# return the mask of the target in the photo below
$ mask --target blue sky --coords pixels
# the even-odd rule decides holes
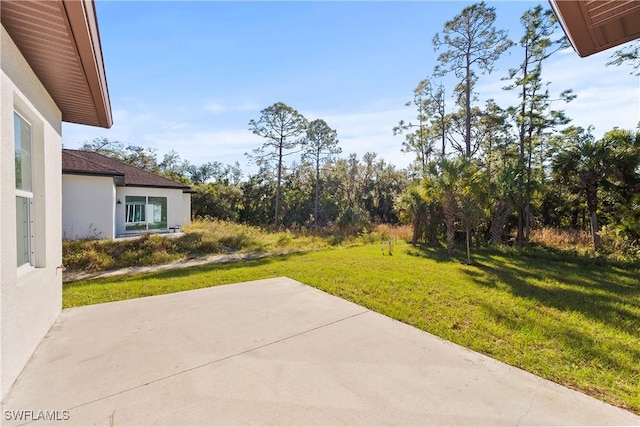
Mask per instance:
[[[63,142],[66,148],[75,148],[97,136],[157,149],[160,158],[173,148],[185,159],[196,164],[211,161],[248,165],[244,154],[261,145],[261,139],[248,131],[248,120],[259,118],[261,109],[281,100],[311,119],[322,118],[337,131],[344,154],[372,152],[402,168],[412,160],[412,155],[401,153],[402,136],[393,136],[392,129],[400,119],[411,119],[415,112],[405,105],[418,81],[431,75],[437,56],[430,42],[435,34],[470,2],[454,1],[388,2],[321,2],[99,1],[96,6],[115,126],[109,130],[69,124],[63,126]],[[570,48],[553,56],[543,71],[553,94],[572,87],[578,98],[564,108],[577,126],[595,125],[596,137],[615,126],[631,129],[640,121],[640,79],[629,74],[630,67],[604,67],[611,51],[580,59]],[[506,83],[500,80],[518,61],[520,52],[514,48],[497,63],[494,74],[481,76],[477,89],[480,99],[494,98],[505,108],[514,96],[501,90]],[[487,3],[496,9],[498,28],[507,30],[512,40],[521,38],[520,17],[528,7],[548,2],[498,1]]]

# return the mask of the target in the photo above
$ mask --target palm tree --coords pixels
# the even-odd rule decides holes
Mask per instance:
[[[412,245],[416,245],[422,236],[426,235],[425,228],[427,227],[428,211],[428,204],[422,190],[419,186],[412,186],[399,195],[394,204],[394,208],[403,223],[412,223]]]
[[[560,152],[555,158],[553,164],[554,172],[566,180],[578,177],[579,187],[586,198],[587,207],[590,214],[591,230],[593,238],[594,249],[598,250],[601,245],[597,213],[598,207],[598,189],[605,183],[608,172],[612,170],[614,163],[611,138],[603,138],[595,142],[591,134],[580,129],[578,133],[578,137],[574,144]]]
[[[447,247],[449,253],[452,253],[454,248],[455,226],[459,213],[459,200],[464,184],[464,176],[468,166],[468,162],[461,157],[451,160],[444,158],[435,163],[431,164],[428,169],[429,173],[424,183],[428,197],[441,202],[446,225]]]
[[[487,176],[480,171],[475,163],[468,163],[465,168],[461,177],[461,181],[459,197],[459,216],[461,224],[465,231],[466,239],[467,263],[471,265],[471,253],[470,249],[471,239],[471,232],[478,227],[485,215],[486,197],[488,190]]]
[[[491,223],[489,231],[490,237],[490,243],[494,245],[500,243],[504,234],[505,225],[508,217],[512,211],[515,204],[514,197],[518,175],[518,168],[513,165],[505,165],[497,174],[496,179],[490,184],[493,204],[493,208],[491,214]]]

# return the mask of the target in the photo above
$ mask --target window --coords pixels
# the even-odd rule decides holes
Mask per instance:
[[[125,196],[125,231],[167,230],[167,197],[130,196]]]
[[[148,203],[150,212],[148,225],[150,230],[160,230],[167,229],[167,197],[148,197]]]
[[[15,172],[16,194],[17,266],[28,265],[34,265],[33,222],[32,161],[31,157],[32,151],[31,125],[17,113],[14,113]]]
[[[125,215],[126,231],[135,231],[146,230],[146,196],[126,196],[125,201],[126,201],[125,208]]]

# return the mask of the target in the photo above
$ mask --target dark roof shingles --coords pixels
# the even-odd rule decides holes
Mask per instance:
[[[114,159],[95,152],[66,149],[62,149],[62,172],[70,174],[81,174],[111,176],[124,176],[124,185],[128,186],[191,189],[188,185],[183,184]]]

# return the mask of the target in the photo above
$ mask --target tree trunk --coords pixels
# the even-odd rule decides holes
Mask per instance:
[[[600,249],[601,241],[599,234],[599,229],[597,216],[598,198],[597,191],[598,193],[598,174],[593,170],[588,170],[581,173],[580,176],[582,184],[585,190],[588,210],[590,214],[590,225],[593,238],[594,248],[596,251]]]
[[[471,265],[470,246],[470,231],[468,228],[466,231],[466,239],[467,257],[467,264]]]
[[[440,216],[439,212],[431,202],[427,208],[428,214],[427,221],[428,219],[426,234],[427,232],[426,238],[429,243],[437,243],[438,240],[437,235],[437,229],[439,224]]]
[[[591,169],[589,169],[580,173],[581,182],[586,194],[587,207],[590,214],[590,225],[593,238],[594,248],[596,251],[600,249],[601,243],[599,233],[599,229],[597,217],[598,197],[598,175],[596,171]]]
[[[317,228],[318,224],[318,215],[319,195],[319,191],[320,169],[320,162],[318,158],[316,161],[316,169],[315,192],[314,215],[314,224]]]
[[[440,120],[441,130],[441,141],[442,145],[441,158],[442,159],[446,157],[446,127],[445,116],[446,112],[445,97],[444,87],[442,90],[442,102],[439,107]]]
[[[422,226],[421,216],[419,212],[417,212],[414,218],[412,225],[412,245],[416,245],[417,244],[420,233]]]
[[[525,242],[528,243],[530,239],[531,225],[530,209],[532,188],[531,184],[532,180],[532,166],[533,144],[533,118],[534,114],[533,107],[533,100],[536,95],[536,90],[534,86],[531,96],[532,101],[529,107],[529,116],[528,135],[527,140],[528,144],[527,161],[527,172],[526,195],[525,219],[526,223]]]
[[[504,229],[504,225],[508,214],[508,204],[503,200],[499,200],[495,207],[493,212],[491,225],[490,230],[490,243],[493,245],[500,243],[502,239]]]
[[[518,209],[518,222],[517,239],[516,239],[519,246],[523,245],[524,231],[524,223],[523,219],[524,215],[524,211],[521,205]]]
[[[444,212],[446,228],[447,242],[447,247],[449,254],[452,254],[454,250],[455,228],[455,220],[457,212],[457,202],[454,195],[448,194],[445,200]]]
[[[469,160],[471,157],[471,92],[471,85],[470,81],[471,77],[471,73],[470,69],[471,65],[469,61],[469,55],[467,55],[466,73],[465,96],[465,116],[465,157]]]
[[[276,232],[279,231],[279,217],[281,198],[281,180],[282,170],[283,148],[283,142],[282,138],[279,145],[278,154],[277,181],[276,201],[275,206],[275,214],[274,227]]]
[[[600,249],[601,245],[601,239],[599,233],[599,227],[598,223],[597,214],[594,210],[593,212],[590,212],[591,216],[591,229],[593,238],[594,248],[596,251]]]

